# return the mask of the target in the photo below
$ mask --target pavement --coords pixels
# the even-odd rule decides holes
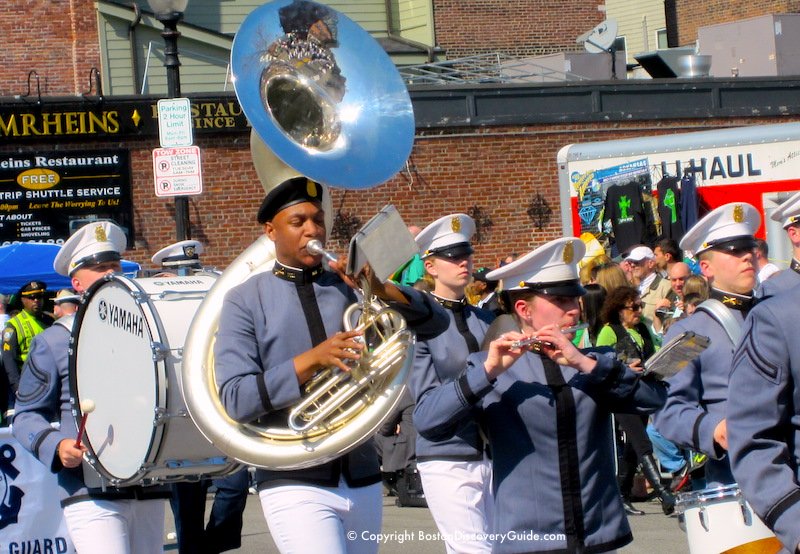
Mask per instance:
[[[379,552],[383,554],[445,554],[444,542],[439,538],[435,524],[427,508],[396,507],[393,497],[384,497],[383,527]],[[677,517],[667,517],[663,515],[659,504],[655,502],[636,503],[637,507],[645,511],[646,515],[629,517],[635,540],[629,545],[619,550],[619,554],[689,554],[685,533],[680,530]],[[248,499],[244,515],[244,524],[242,534],[242,547],[229,552],[245,554],[278,554],[263,516],[258,496],[250,494]],[[165,523],[165,532],[174,534],[174,524],[171,512],[167,504]],[[165,541],[165,552],[174,554],[178,551],[175,539]],[[207,514],[210,510],[212,496],[208,496]],[[324,545],[320,545],[320,552],[324,552]]]

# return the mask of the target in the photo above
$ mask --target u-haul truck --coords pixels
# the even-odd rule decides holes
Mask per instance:
[[[579,236],[585,232],[598,233],[604,195],[610,186],[635,180],[645,189],[651,187],[654,194],[658,182],[665,176],[694,175],[699,204],[705,208],[712,209],[726,203],[740,201],[754,205],[762,213],[762,225],[756,235],[767,239],[770,249],[770,258],[780,261],[791,260],[791,248],[779,224],[768,218],[774,209],[794,191],[800,190],[800,123],[784,123],[608,141],[567,145],[560,150],[557,157],[558,164],[562,223],[565,234]]]

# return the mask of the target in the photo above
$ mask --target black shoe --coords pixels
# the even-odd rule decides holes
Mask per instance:
[[[672,514],[675,510],[676,498],[670,492],[665,490],[659,496],[663,513],[668,516]]]
[[[641,510],[635,508],[629,500],[623,499],[622,503],[626,514],[632,516],[645,515],[645,512]]]

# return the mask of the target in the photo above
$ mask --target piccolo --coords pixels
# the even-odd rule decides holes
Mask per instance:
[[[532,351],[540,352],[545,345],[552,346],[548,343],[539,339],[538,337],[531,337],[519,340],[512,343],[511,348],[516,349],[525,347],[529,347]],[[560,329],[561,333],[568,334],[573,333],[579,330],[588,328],[588,323],[584,322],[576,325]]]

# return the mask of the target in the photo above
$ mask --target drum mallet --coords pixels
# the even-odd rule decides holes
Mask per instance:
[[[95,407],[95,402],[89,399],[85,399],[80,401],[80,407],[82,414],[81,421],[76,441],[74,446],[77,448],[81,448],[81,443],[82,437],[84,433],[87,420],[89,414],[94,411]]]

